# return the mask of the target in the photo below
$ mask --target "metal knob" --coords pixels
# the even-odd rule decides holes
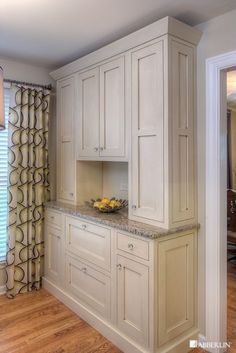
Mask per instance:
[[[132,205],[132,209],[135,210],[136,210],[137,206],[136,205]]]
[[[83,229],[86,229],[88,227],[86,226],[88,225],[84,224],[82,226]]]
[[[49,217],[53,220],[56,218],[53,216]]]
[[[85,267],[84,267],[80,270],[84,273],[86,273],[87,272],[87,268]]]
[[[71,193],[70,192],[70,196],[73,196],[75,194]]]
[[[128,243],[128,247],[131,251],[132,250],[134,249],[134,245],[132,243]]]
[[[122,265],[120,264],[115,265],[117,266],[118,270],[121,270],[122,269]]]
[[[98,151],[98,147],[95,147],[94,150],[96,153]]]
[[[100,147],[100,151],[103,151],[105,149],[102,147]]]

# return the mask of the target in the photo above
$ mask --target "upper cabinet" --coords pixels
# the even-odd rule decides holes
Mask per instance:
[[[57,194],[60,201],[72,203],[76,203],[76,182],[75,178],[76,168],[75,152],[74,139],[74,129],[75,107],[75,79],[73,76],[57,82],[57,122],[58,126],[57,133],[58,137],[57,150]]]
[[[59,81],[58,88],[59,123],[62,119],[59,139],[61,162],[59,181],[59,199],[72,200],[76,186],[73,160],[104,161],[129,161],[129,219],[168,229],[196,223],[196,172],[195,158],[196,146],[195,112],[196,106],[196,47],[202,34],[198,30],[170,17],[166,17],[119,40],[53,72],[52,76]],[[84,173],[79,169],[77,180],[82,180],[80,191],[84,186],[84,178],[79,177]],[[75,134],[75,141],[70,145],[72,129]],[[77,162],[80,168],[85,168],[82,163]],[[67,176],[68,170],[73,172]]]
[[[78,102],[78,125],[79,135],[77,159],[88,160],[94,159],[103,160],[124,160],[127,158],[125,108],[125,57],[123,56],[100,65],[97,67],[78,74],[79,87]]]

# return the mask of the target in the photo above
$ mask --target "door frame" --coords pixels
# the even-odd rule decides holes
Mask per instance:
[[[227,341],[227,198],[226,194],[227,182],[226,178],[227,172],[227,151],[226,88],[226,69],[236,66],[236,51],[234,51],[206,59],[206,172],[205,176],[206,196],[205,200],[206,210],[206,226],[205,231],[206,261],[205,265],[206,271],[205,291],[206,297],[205,309],[206,331],[206,341],[223,342]],[[224,351],[220,349],[214,349],[210,352],[219,353]]]

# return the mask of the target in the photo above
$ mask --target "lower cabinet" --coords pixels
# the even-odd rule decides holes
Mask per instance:
[[[87,222],[82,219],[58,212],[49,211],[46,215],[45,238],[45,269],[44,286],[85,320],[118,346],[125,353],[171,353],[175,352],[187,353],[189,340],[197,338],[198,330],[196,326],[196,300],[197,296],[196,277],[197,239],[195,230],[184,231],[154,239],[149,239],[118,230],[91,221]]]
[[[72,294],[82,302],[85,305],[103,317],[109,319],[110,317],[110,278],[99,271],[96,270],[83,262],[73,258],[69,255],[66,255],[66,288],[68,292]]]
[[[144,346],[148,346],[149,326],[149,275],[148,267],[144,265],[123,256],[117,255],[117,324],[119,329],[124,333],[137,342]]]
[[[63,264],[62,239],[62,235],[61,230],[55,227],[46,224],[45,229],[46,230],[45,245],[46,252],[45,253],[45,275],[50,279],[57,285],[62,284],[63,278],[63,271],[64,273]]]

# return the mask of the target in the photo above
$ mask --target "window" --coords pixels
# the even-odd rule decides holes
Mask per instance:
[[[8,212],[7,199],[7,194],[8,172],[8,122],[10,94],[10,89],[6,87],[4,91],[5,115],[5,123],[6,129],[1,131],[0,132],[0,261],[5,260],[6,254],[6,246],[7,224],[7,216]]]

